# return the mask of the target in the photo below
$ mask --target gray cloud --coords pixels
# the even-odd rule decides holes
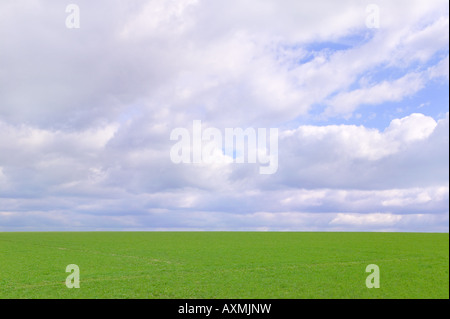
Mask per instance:
[[[442,71],[448,64],[448,36],[441,32],[448,24],[448,4],[444,1],[382,2],[382,29],[370,30],[365,27],[366,1],[302,3],[290,0],[282,5],[275,1],[132,1],[77,1],[81,11],[81,29],[66,29],[65,5],[36,1],[2,1],[0,10],[0,230],[186,229],[239,230],[365,230],[448,231],[448,107],[436,105],[445,116],[433,117],[415,113],[394,119],[388,127],[376,128],[353,125],[334,125],[334,120],[349,116],[365,105],[413,98],[429,81],[438,79],[448,84],[448,72]],[[258,175],[258,164],[174,164],[170,159],[170,132],[176,127],[191,128],[193,120],[201,120],[205,127],[280,127],[279,168],[275,175]],[[376,79],[372,73],[394,67],[399,77]],[[316,116],[327,118],[327,126],[317,122]],[[411,78],[420,82],[412,89]]]

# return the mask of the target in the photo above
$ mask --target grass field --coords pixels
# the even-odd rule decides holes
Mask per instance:
[[[0,233],[0,298],[161,298],[166,299],[193,298],[276,298],[449,298],[449,234],[407,233],[346,233],[220,232],[52,232],[46,233]],[[80,289],[70,289],[65,286],[66,268],[71,263],[80,267]],[[380,270],[380,288],[368,289],[364,283],[368,274],[365,270],[368,264],[377,264]]]

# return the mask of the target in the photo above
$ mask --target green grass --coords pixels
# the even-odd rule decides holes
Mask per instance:
[[[327,298],[449,298],[449,234],[409,233],[350,233],[236,232],[57,232],[53,233],[0,233],[0,298],[177,298],[257,298]],[[65,285],[67,274],[64,269],[70,264],[77,264],[80,269],[81,289],[68,289]],[[369,274],[364,271],[368,264],[377,264],[380,269],[380,288],[368,289],[364,283]]]

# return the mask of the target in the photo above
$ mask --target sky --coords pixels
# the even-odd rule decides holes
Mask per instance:
[[[449,232],[449,4],[447,0],[374,0],[308,1],[286,0],[99,0],[95,1],[1,0],[0,5],[0,231],[368,231]],[[170,152],[176,142],[170,138],[172,131],[180,127],[192,133],[194,121],[201,121],[203,129],[210,128],[223,132],[230,128],[278,129],[277,171],[272,174],[260,174],[258,163],[229,161],[206,163],[174,163]],[[224,150],[217,146],[219,158]]]

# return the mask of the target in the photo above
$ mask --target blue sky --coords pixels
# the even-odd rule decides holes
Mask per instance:
[[[449,3],[443,0],[419,1],[372,1],[354,0],[332,1],[211,1],[199,0],[73,1],[80,8],[80,28],[66,28],[66,4],[37,0],[1,1],[0,11],[0,231],[105,230],[240,230],[263,231],[395,231],[448,232],[449,224],[449,119]],[[170,157],[172,131],[180,127],[191,131],[194,120],[223,132],[227,128],[279,128],[278,171],[270,175],[258,174],[259,163],[228,163],[174,164]],[[367,7],[370,3],[379,7],[379,28],[369,28]],[[214,156],[224,157],[219,147]]]

